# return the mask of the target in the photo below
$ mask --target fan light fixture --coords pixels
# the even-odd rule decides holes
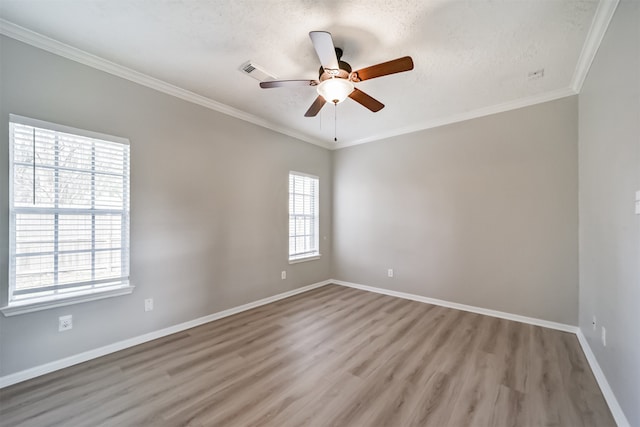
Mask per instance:
[[[340,103],[345,100],[354,89],[353,83],[347,79],[339,78],[330,78],[323,81],[317,86],[317,92],[327,101],[336,104]]]

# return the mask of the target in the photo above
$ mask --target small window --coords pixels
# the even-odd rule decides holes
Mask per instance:
[[[115,289],[129,286],[129,145],[127,140],[12,115],[10,119],[10,239],[9,304],[54,300]]]
[[[320,256],[319,249],[319,181],[318,177],[296,172],[290,172],[289,177],[289,261],[293,262],[310,258],[316,258]]]

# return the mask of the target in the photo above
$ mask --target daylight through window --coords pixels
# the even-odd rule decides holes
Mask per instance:
[[[11,171],[10,232],[10,303],[35,298],[58,298],[85,292],[93,292],[128,286],[129,272],[129,145],[126,139],[106,136],[12,115],[10,126]]]
[[[319,205],[318,201],[319,181],[317,177],[292,171],[289,175],[289,260],[292,261],[319,256],[319,223],[318,219]]]

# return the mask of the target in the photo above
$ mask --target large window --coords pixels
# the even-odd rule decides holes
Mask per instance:
[[[289,260],[294,262],[320,256],[319,249],[319,181],[317,177],[297,172],[290,172],[289,177]]]
[[[11,177],[10,182],[10,239],[9,304],[58,299],[128,287],[129,273],[129,146],[127,140],[11,115],[10,122]]]

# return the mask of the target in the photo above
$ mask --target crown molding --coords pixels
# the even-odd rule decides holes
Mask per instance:
[[[607,30],[620,0],[600,0],[583,46],[576,68],[572,77],[570,87],[523,98],[517,100],[482,108],[459,114],[428,121],[407,127],[392,130],[356,140],[344,142],[333,145],[330,149],[335,150],[424,130],[477,118],[550,101],[561,98],[579,94],[587,74]]]
[[[209,98],[184,89],[145,74],[112,62],[15,24],[0,18],[0,34],[68,59],[164,93],[201,106],[274,131],[325,148],[329,148],[328,143],[282,126],[270,122],[256,116],[237,109]]]
[[[618,4],[620,0],[601,0],[598,5],[569,87],[465,112],[379,133],[363,138],[334,144],[268,121],[214,100],[109,61],[4,20],[0,18],[0,34],[77,62],[201,106],[312,144],[331,150],[335,150],[464,121],[550,101],[561,98],[579,94],[587,74]]]
[[[349,142],[338,143],[331,149],[339,149],[407,134],[468,120],[525,107],[575,95],[578,94],[571,87],[561,89],[531,96],[470,111],[420,123],[416,125],[394,129],[387,132],[377,134],[361,139]]]
[[[584,82],[589,70],[606,32],[620,0],[600,0],[590,27],[573,75],[571,82],[571,87],[576,93],[580,93]]]

